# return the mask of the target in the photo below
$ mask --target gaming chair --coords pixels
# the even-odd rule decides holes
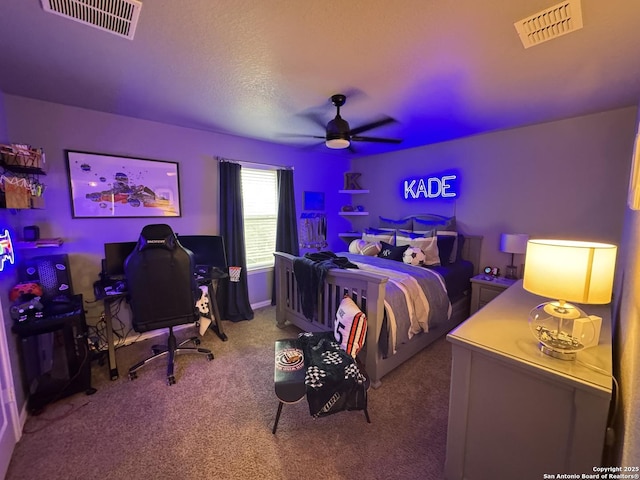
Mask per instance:
[[[167,380],[169,385],[175,384],[174,369],[175,353],[198,353],[206,355],[208,360],[213,360],[212,351],[203,348],[183,347],[187,342],[192,342],[197,346],[200,342],[196,336],[178,344],[173,332],[174,326],[196,322],[200,316],[196,304],[201,294],[196,282],[192,253],[181,245],[170,226],[163,224],[152,224],[144,227],[134,250],[127,258],[124,266],[132,318],[132,325],[135,331],[141,333],[156,329],[169,328],[168,345],[153,345],[152,350],[154,355],[136,364],[129,369],[129,377],[134,380],[137,376],[137,370],[157,358],[168,355]]]

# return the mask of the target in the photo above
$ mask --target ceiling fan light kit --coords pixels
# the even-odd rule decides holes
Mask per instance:
[[[325,144],[328,148],[333,149],[344,149],[349,147],[350,146],[350,142],[348,139],[344,138],[334,138],[330,139],[328,138],[325,142]]]
[[[346,102],[346,96],[339,94],[331,97],[332,103],[337,109],[337,113],[335,118],[328,122],[326,129],[326,137],[325,145],[331,149],[344,149],[350,147],[350,127],[347,121],[340,116],[339,109]]]

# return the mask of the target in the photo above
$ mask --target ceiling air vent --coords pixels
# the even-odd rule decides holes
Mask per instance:
[[[44,10],[70,19],[132,40],[134,36],[142,3],[136,0],[41,0]]]
[[[517,22],[514,25],[525,48],[531,47],[582,28],[583,26],[580,0],[565,1]]]

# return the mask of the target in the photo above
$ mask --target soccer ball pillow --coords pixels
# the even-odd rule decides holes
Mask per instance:
[[[349,296],[345,295],[340,304],[337,312],[334,324],[334,336],[342,349],[355,358],[360,349],[363,347],[366,338],[367,326],[367,321],[366,316]]]
[[[425,257],[426,259],[424,252],[420,248],[416,247],[408,247],[403,254],[403,263],[416,266],[422,266],[425,262]]]

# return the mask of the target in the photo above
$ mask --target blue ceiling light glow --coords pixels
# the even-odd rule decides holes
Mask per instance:
[[[15,264],[15,257],[14,248],[9,231],[5,229],[3,234],[0,235],[0,271],[4,271],[5,264],[7,261],[11,264]]]
[[[459,193],[459,173],[451,171],[441,174],[424,177],[418,177],[406,179],[402,182],[402,195],[405,200],[432,199],[435,198],[449,199],[454,199],[458,197]]]

